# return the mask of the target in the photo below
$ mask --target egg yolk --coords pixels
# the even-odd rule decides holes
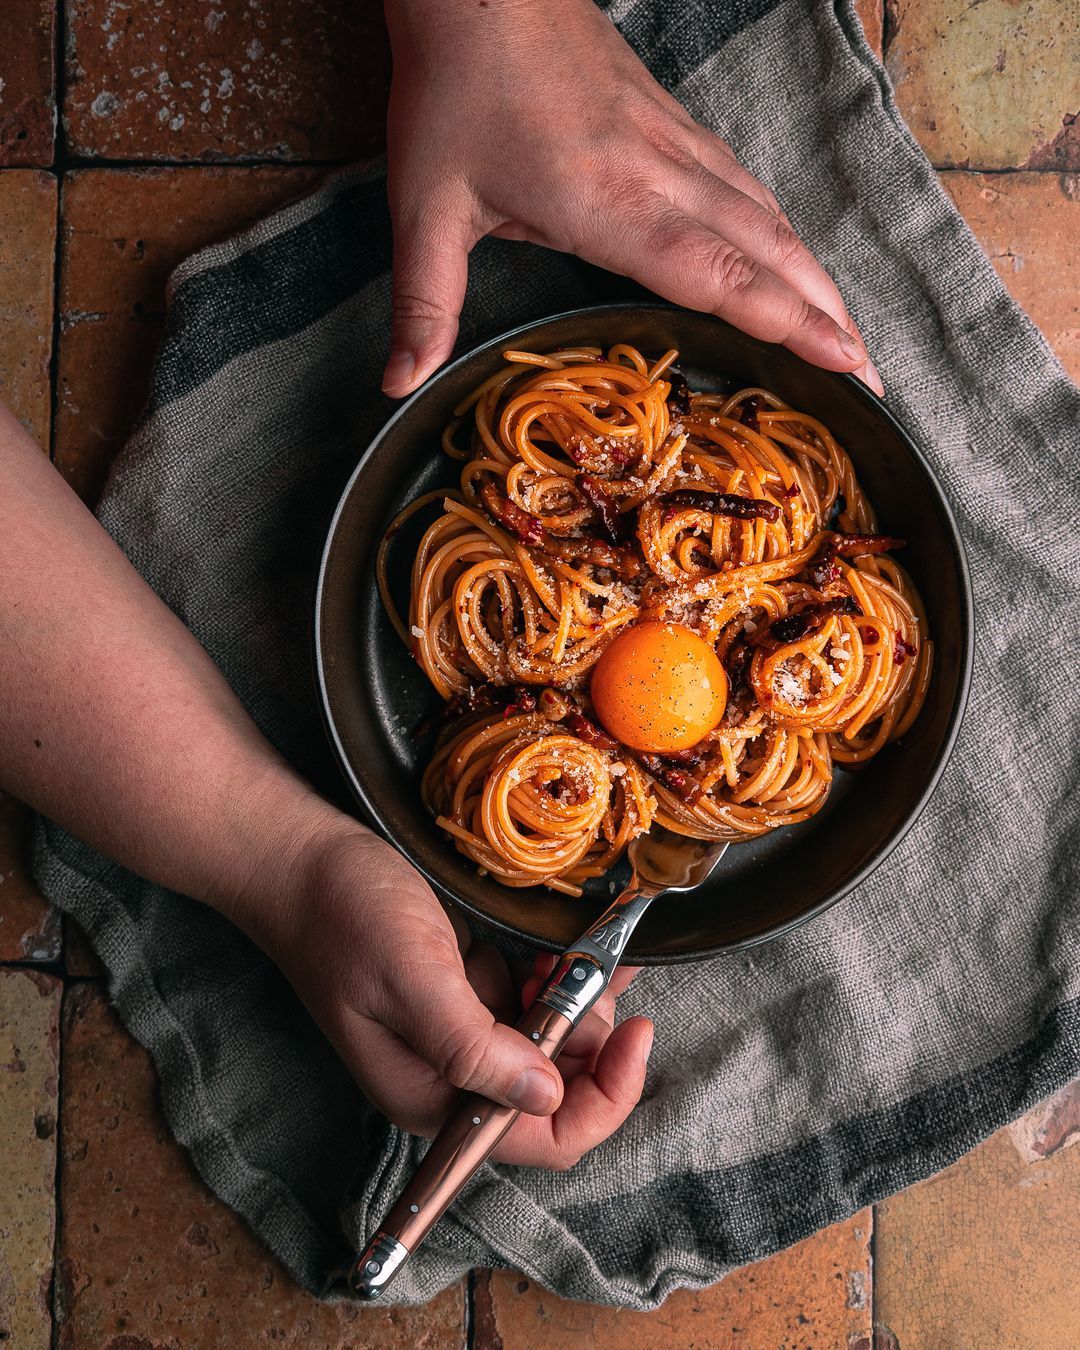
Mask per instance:
[[[725,672],[713,649],[700,637],[680,624],[648,621],[627,628],[611,643],[592,671],[591,695],[597,717],[609,733],[631,749],[654,753],[690,749],[720,722],[727,702],[728,684]]]

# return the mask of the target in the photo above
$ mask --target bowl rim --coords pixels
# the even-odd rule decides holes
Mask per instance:
[[[473,346],[442,366],[392,412],[366,446],[343,488],[331,518],[320,557],[314,601],[313,654],[322,717],[337,763],[355,799],[383,838],[407,859],[434,889],[484,925],[510,937],[553,952],[563,947],[514,923],[496,917],[461,896],[396,840],[371,793],[364,788],[349,759],[333,713],[324,650],[323,604],[330,562],[342,517],[366,465],[390,430],[409,416],[414,405],[440,380],[485,352],[516,344],[537,329],[561,321],[648,311],[687,312],[725,324],[719,317],[659,300],[641,299],[576,307],[524,323]],[[951,504],[932,467],[910,433],[881,398],[851,373],[828,371],[830,375],[848,385],[896,435],[918,467],[937,503],[957,565],[961,605],[961,659],[956,689],[945,732],[920,795],[872,856],[840,887],[800,913],[750,936],[685,951],[630,954],[641,965],[677,965],[745,950],[784,935],[826,912],[854,891],[888,859],[918,821],[942,777],[956,743],[968,705],[974,660],[974,605],[971,575],[965,545]]]

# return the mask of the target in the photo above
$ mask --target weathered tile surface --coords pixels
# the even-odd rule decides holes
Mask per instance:
[[[51,1342],[49,1291],[52,1268],[55,1213],[54,1187],[56,1160],[57,1084],[59,1048],[58,1029],[61,994],[61,982],[42,973],[0,968],[0,1149],[3,1183],[0,1187],[0,1342],[21,1350],[47,1350]]]
[[[56,230],[56,183],[53,176],[41,170],[0,170],[0,400],[7,404],[44,446],[48,443],[50,406],[49,369],[52,348],[54,263]]]
[[[1073,379],[1080,379],[1080,252],[1075,241],[1080,237],[1080,174],[1022,173],[983,175],[949,170],[940,177],[971,229],[992,260],[1009,291],[1042,331]]]
[[[109,465],[145,404],[154,354],[165,318],[165,283],[173,267],[199,247],[235,232],[308,189],[322,176],[319,170],[305,169],[221,167],[76,171],[64,177],[57,422],[54,446],[56,464],[86,500],[95,501]]]
[[[127,159],[206,160],[257,158],[276,160],[322,160],[372,156],[382,147],[389,63],[381,6],[374,0],[213,0],[196,4],[129,4],[119,0],[64,0],[67,26],[67,78],[63,116],[69,144],[80,155]]]
[[[60,1350],[162,1346],[182,1350],[241,1350],[269,1343],[360,1350],[392,1347],[449,1350],[464,1345],[464,1289],[453,1289],[420,1310],[364,1308],[351,1304],[324,1305],[297,1289],[237,1216],[216,1199],[197,1178],[183,1150],[171,1139],[158,1107],[155,1077],[147,1055],[119,1026],[96,982],[69,987],[64,1004],[64,1063],[61,1141],[61,1226],[57,1280],[57,1310]]]
[[[1008,1127],[1008,1132],[1021,1159],[1029,1163],[1041,1162],[1062,1148],[1068,1147],[1080,1141],[1080,1080],[1075,1080],[1049,1099],[1041,1103]],[[1080,1184],[1080,1171],[1076,1171],[1075,1180]]]
[[[52,163],[56,115],[54,87],[54,63],[56,0],[3,0],[3,39],[0,43],[0,165],[47,165]]]
[[[700,1350],[722,1350],[743,1345],[758,1350],[868,1348],[871,1331],[870,1282],[870,1210],[866,1210],[775,1256],[734,1273],[708,1291],[677,1291],[654,1313],[637,1313],[567,1301],[549,1294],[521,1276],[506,1272],[484,1272],[477,1276],[474,1344],[477,1350],[550,1350],[551,1346],[583,1345],[593,1350],[657,1350],[681,1345]]]
[[[1074,120],[1080,105],[1080,25],[1074,0],[892,0],[888,0],[886,62],[902,114],[934,164],[982,169],[1014,167],[1080,169],[1080,128]]]
[[[1080,1135],[1080,1103],[1074,1087],[1071,1100],[1058,1103],[1059,1125],[1040,1138],[1038,1128],[1010,1126],[945,1172],[881,1204],[876,1212],[875,1311],[885,1347],[967,1350],[1073,1350],[1080,1334],[1080,1285],[1075,1258],[1080,1246],[1080,1148],[1066,1146]]]
[[[60,954],[60,918],[45,902],[31,879],[28,854],[30,842],[31,813],[22,803],[0,790],[0,961],[56,961]]]
[[[49,366],[52,344],[56,201],[56,181],[49,173],[26,169],[0,171],[0,396],[44,446],[48,445],[50,410]],[[59,953],[59,921],[41,899],[29,877],[26,858],[28,812],[12,798],[0,792],[0,960],[55,960]]]

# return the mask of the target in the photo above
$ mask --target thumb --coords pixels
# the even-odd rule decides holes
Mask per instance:
[[[421,210],[402,215],[395,213],[392,301],[391,349],[381,388],[389,396],[399,398],[411,393],[451,354],[458,331],[458,322],[467,284],[468,255],[477,237],[463,204],[457,201],[442,210],[436,201],[428,201]]]
[[[453,1085],[533,1115],[548,1115],[556,1109],[562,1099],[563,1081],[554,1066],[525,1036],[505,1024],[498,1023],[468,982],[459,954],[448,944],[430,948],[421,958],[414,950],[389,996],[381,1020],[401,1037],[438,1074]]]

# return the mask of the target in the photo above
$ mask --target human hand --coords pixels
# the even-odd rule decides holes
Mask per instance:
[[[856,372],[880,394],[883,388],[836,286],[795,233],[770,190],[740,165],[729,145],[700,126],[651,76],[593,0],[386,0],[394,66],[388,121],[389,196],[394,229],[392,341],[382,388],[396,398],[411,392],[451,354],[465,292],[469,250],[485,235],[540,243],[625,275],[680,305],[717,314],[753,336],[778,343],[825,369]]]
[[[641,1095],[653,1027],[646,1018],[632,1017],[612,1029],[615,996],[631,981],[633,971],[618,972],[611,990],[601,998],[571,1036],[556,1066],[510,1025],[539,988],[535,974],[512,973],[494,946],[470,944],[464,923],[458,931],[420,875],[388,845],[350,821],[309,847],[296,870],[296,888],[281,887],[274,911],[252,905],[252,915],[232,914],[279,965],[370,1100],[400,1127],[427,1137],[437,1132],[459,1089],[468,1089],[523,1111],[492,1156],[500,1161],[565,1170],[622,1125]],[[535,973],[547,975],[552,960],[540,957]]]

